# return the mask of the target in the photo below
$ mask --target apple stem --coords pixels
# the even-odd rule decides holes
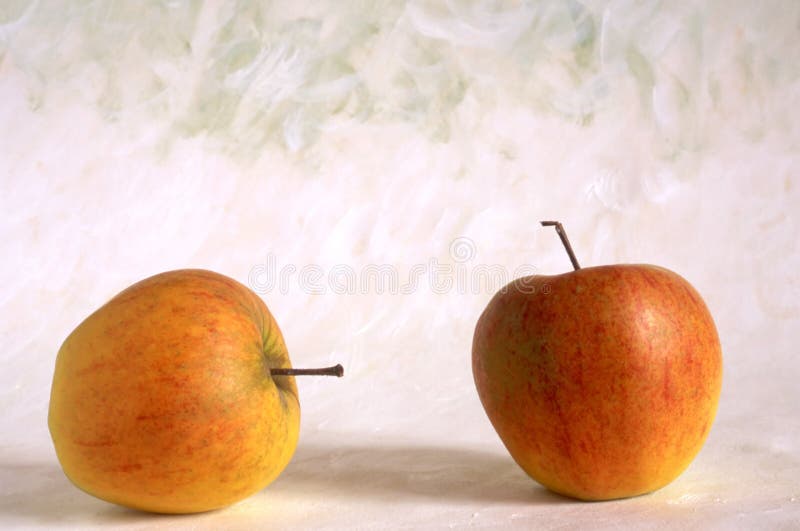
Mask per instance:
[[[342,377],[344,372],[343,367],[340,363],[334,366],[323,368],[306,369],[284,368],[271,368],[270,371],[271,375],[276,376],[291,376],[308,375],[331,376]]]
[[[568,254],[573,266],[576,271],[581,268],[574,253],[565,231],[561,223],[557,221],[541,221],[541,226],[554,226],[556,231],[560,238]]]

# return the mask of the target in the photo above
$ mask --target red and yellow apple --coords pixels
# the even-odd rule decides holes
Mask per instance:
[[[528,475],[554,492],[585,500],[602,500],[634,496],[653,491],[671,482],[688,466],[704,444],[715,416],[721,388],[722,368],[721,347],[713,319],[699,294],[685,279],[666,269],[651,265],[614,265],[580,268],[559,223],[543,222],[557,227],[575,267],[575,271],[553,276],[532,276],[516,280],[496,294],[479,319],[474,333],[472,360],[474,378],[481,401],[490,420],[512,457]]]
[[[300,408],[293,374],[303,373],[292,368],[280,329],[262,300],[247,287],[223,275],[203,270],[179,270],[156,275],[128,287],[83,321],[66,339],[58,353],[52,386],[48,421],[57,456],[68,478],[81,489],[101,499],[136,509],[166,513],[191,513],[225,507],[260,490],[276,478],[291,459],[298,440]],[[340,365],[331,370],[341,376]]]

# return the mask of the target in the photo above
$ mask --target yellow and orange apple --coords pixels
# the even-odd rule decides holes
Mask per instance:
[[[532,276],[516,280],[496,294],[478,320],[474,335],[472,357],[474,379],[484,410],[511,455],[528,475],[554,492],[585,500],[602,500],[634,496],[650,492],[670,483],[688,466],[703,445],[715,416],[721,388],[722,368],[721,347],[713,319],[700,295],[685,279],[667,269],[650,265],[614,265],[580,268],[559,223],[542,222],[557,227],[576,271],[554,276]]]
[[[290,361],[280,329],[262,300],[247,287],[223,275],[203,270],[179,270],[156,275],[128,287],[83,321],[66,339],[58,353],[52,386],[48,421],[57,456],[68,478],[81,489],[104,500],[137,509],[166,513],[192,513],[224,507],[255,493],[275,479],[289,462],[298,441],[300,409],[297,390]],[[327,371],[341,376],[341,365]]]

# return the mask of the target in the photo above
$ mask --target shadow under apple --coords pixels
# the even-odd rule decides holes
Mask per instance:
[[[11,487],[0,498],[0,514],[6,522],[16,521],[45,526],[56,523],[64,525],[85,523],[88,516],[100,523],[117,524],[136,521],[142,513],[104,502],[83,492],[70,483],[56,462],[32,462],[3,460],[0,464],[0,483]]]
[[[269,489],[292,495],[296,492],[306,497],[320,496],[329,501],[333,498],[359,499],[364,501],[403,500],[472,504],[477,503],[498,503],[523,505],[570,503],[573,501],[546,490],[527,476],[509,456],[474,449],[439,446],[364,445],[300,444],[292,461],[277,481]]]
[[[471,449],[434,446],[317,444],[300,444],[291,463],[283,473],[262,495],[271,496],[271,492],[280,493],[290,499],[319,499],[334,503],[338,499],[349,502],[358,501],[365,503],[409,501],[416,503],[444,501],[457,504],[564,504],[572,501],[544,489],[524,474],[509,456]],[[148,518],[162,519],[200,517],[204,515],[153,515],[107,503],[83,492],[70,483],[56,462],[34,462],[6,460],[0,462],[0,483],[13,486],[0,498],[0,515],[5,521],[47,527],[54,525],[86,524],[88,520],[98,524],[117,525],[139,523]]]

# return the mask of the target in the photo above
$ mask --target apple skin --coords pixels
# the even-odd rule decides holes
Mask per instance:
[[[300,408],[293,376],[271,376],[269,369],[291,365],[280,329],[262,300],[245,286],[223,275],[203,270],[179,270],[159,274],[132,285],[84,320],[67,338],[58,352],[51,393],[48,422],[56,453],[66,475],[79,488],[99,498],[132,508],[159,513],[194,513],[225,507],[262,489],[277,477],[291,459],[298,440]]]
[[[513,458],[529,476],[554,492],[584,500],[604,500],[629,497],[651,492],[671,482],[687,467],[703,445],[715,416],[723,379],[721,347],[713,319],[699,294],[680,276],[659,266],[626,264],[585,268],[555,276],[530,276],[512,282],[495,295],[477,322],[472,349],[473,376],[482,403],[489,419]]]

